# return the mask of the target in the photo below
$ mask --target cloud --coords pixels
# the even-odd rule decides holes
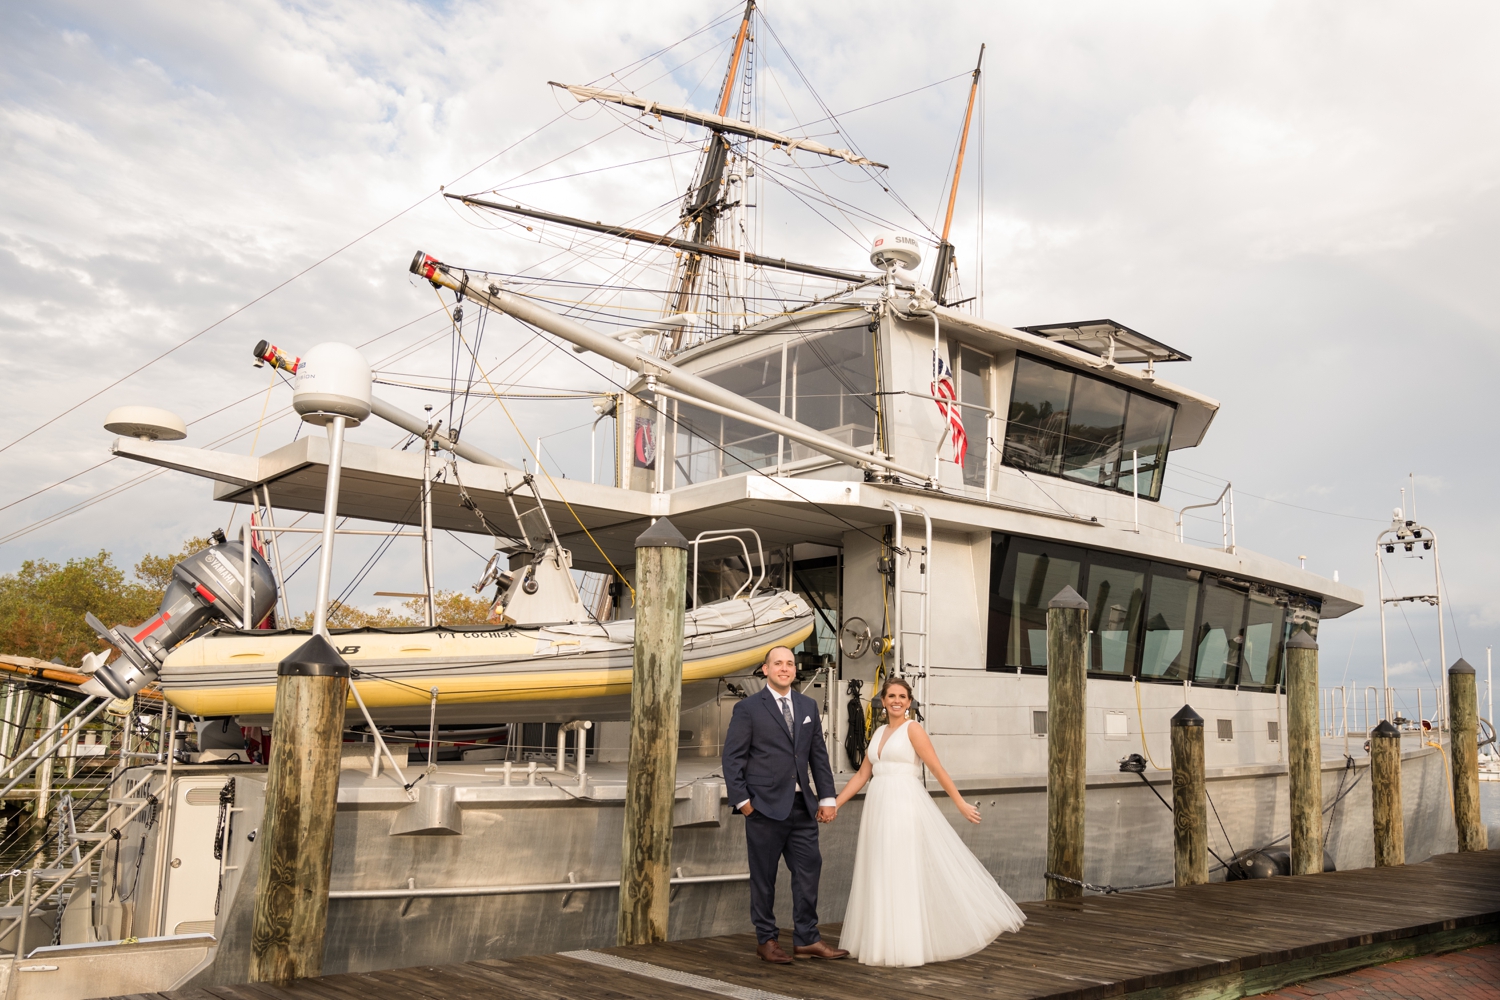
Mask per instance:
[[[1237,484],[1240,543],[1373,590],[1373,540],[1409,472],[1417,472],[1422,514],[1440,531],[1451,600],[1466,649],[1489,641],[1500,618],[1486,556],[1500,540],[1485,498],[1495,493],[1488,375],[1497,359],[1500,287],[1493,279],[1500,71],[1488,50],[1500,16],[1489,4],[997,4],[935,7],[920,17],[894,3],[770,3],[756,48],[767,121],[792,127],[958,74],[960,79],[841,117],[847,139],[885,163],[899,202],[844,166],[764,179],[765,250],[855,267],[875,223],[791,189],[792,181],[815,183],[887,221],[920,231],[938,216],[972,60],[987,39],[982,156],[976,127],[954,230],[964,288],[976,293],[982,257],[986,314],[1016,324],[1110,315],[1195,355],[1169,377],[1220,398],[1225,405],[1203,448],[1174,455],[1164,502],[1180,505],[1225,477]],[[249,365],[248,347],[262,337],[296,350],[329,337],[362,344],[428,314],[437,303],[404,269],[415,249],[510,273],[540,267],[599,281],[636,257],[585,265],[531,233],[453,210],[437,187],[500,191],[569,214],[667,226],[694,157],[662,158],[688,129],[618,130],[619,117],[554,92],[548,79],[636,87],[656,99],[706,108],[714,98],[739,7],[672,3],[255,3],[52,4],[11,13],[0,46],[0,369],[7,389],[2,445],[406,209],[406,213],[271,296],[1,455],[0,506],[107,457],[102,415],[121,402],[153,402],[195,419],[189,443],[249,450],[269,377]],[[163,550],[229,517],[200,484],[172,472],[0,548],[0,570],[36,555]],[[502,378],[542,386],[609,384],[508,321],[493,321],[482,354]],[[369,357],[402,375],[448,378],[452,362],[441,319],[433,316],[369,344]],[[2,535],[141,473],[119,461],[0,512]],[[1325,626],[1324,642],[1356,642],[1352,677],[1379,674],[1373,608]],[[494,406],[474,418],[474,438],[518,463],[528,452]],[[516,405],[521,426],[568,427],[590,418],[587,403]],[[410,590],[415,556],[394,551],[365,587]],[[586,474],[585,434],[549,444],[573,475]],[[259,428],[259,451],[290,441],[296,425],[284,416]],[[461,586],[477,557],[448,542],[457,568],[444,586]],[[647,58],[718,16],[720,23],[659,59]],[[396,435],[367,426],[361,438],[388,445]],[[391,389],[412,410],[429,396]]]

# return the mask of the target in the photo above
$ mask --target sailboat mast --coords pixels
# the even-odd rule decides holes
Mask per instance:
[[[720,202],[729,143],[723,132],[716,129],[711,132],[701,172],[696,180],[681,223],[685,228],[690,221],[693,227],[692,242],[714,244],[715,231],[721,210]],[[755,8],[755,0],[747,0],[746,6],[722,89],[718,113],[721,118],[726,116],[735,90],[734,84]],[[667,314],[687,313],[704,265],[702,255],[691,254],[684,257],[682,269]],[[679,329],[672,336],[672,348],[679,349],[686,331]]]
[[[949,239],[964,159],[980,78],[985,45],[982,44],[975,70],[972,75],[971,87],[959,145],[953,178],[932,281],[933,296],[940,304],[945,302],[946,287],[953,258],[954,249]]]

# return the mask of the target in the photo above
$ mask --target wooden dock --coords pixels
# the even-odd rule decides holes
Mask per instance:
[[[911,969],[865,967],[851,960],[831,962],[800,960],[792,967],[772,967],[755,958],[753,935],[743,934],[662,944],[320,977],[277,988],[261,984],[142,995],[131,1000],[389,1000],[406,997],[451,1000],[578,1000],[584,998],[703,1000],[716,995],[744,1000],[921,998],[995,998],[999,1000],[1095,1000],[1110,997],[1168,1000],[1247,997],[1306,980],[1397,959],[1500,941],[1500,850],[1440,856],[1422,864],[1233,883],[1221,883],[1023,904],[1029,924],[968,959]],[[837,938],[837,925],[824,930],[829,941]]]

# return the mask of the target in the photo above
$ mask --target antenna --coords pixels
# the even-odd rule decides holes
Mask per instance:
[[[950,190],[947,208],[931,285],[934,298],[941,304],[945,304],[946,287],[955,251],[949,238],[970,127],[981,74],[985,44],[981,44],[978,60],[972,75],[970,93],[960,139],[954,175]]]

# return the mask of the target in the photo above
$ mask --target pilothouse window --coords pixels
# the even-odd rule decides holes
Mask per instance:
[[[700,373],[704,378],[775,411],[780,412],[857,448],[869,447],[875,438],[875,371],[873,335],[863,323],[857,327],[807,335],[790,334],[784,352],[778,336],[768,336],[777,346],[759,355]],[[686,485],[816,456],[816,451],[744,422],[715,414],[684,402],[676,405],[675,485]]]
[[[1092,485],[1157,500],[1160,493],[1175,409],[1171,404],[1100,379],[1019,355],[1007,419],[1003,463],[1016,468],[1060,476]]]

